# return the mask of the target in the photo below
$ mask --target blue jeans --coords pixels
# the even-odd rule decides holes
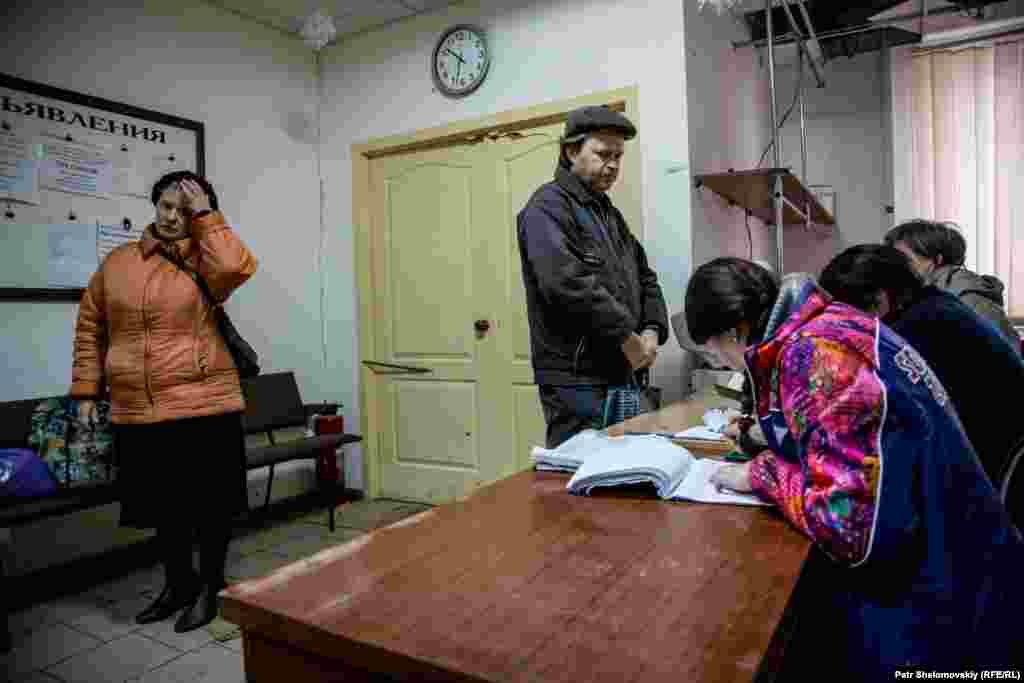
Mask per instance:
[[[546,436],[546,448],[553,449],[576,434],[588,428],[599,429],[603,428],[604,404],[607,393],[607,387],[603,385],[539,385],[538,389],[547,425]]]

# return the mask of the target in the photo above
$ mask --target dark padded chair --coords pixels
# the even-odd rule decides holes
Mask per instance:
[[[1024,460],[1024,440],[1021,440],[1012,450],[1001,475],[998,487],[1000,498],[1010,515],[1012,520],[1019,530],[1024,534],[1024,464],[1020,461]]]
[[[246,449],[248,470],[269,467],[267,486],[263,510],[267,511],[270,501],[275,465],[283,462],[306,459],[313,459],[319,465],[319,456],[326,448],[334,451],[341,445],[361,441],[361,437],[349,434],[333,434],[301,438],[278,444],[273,431],[288,428],[304,428],[307,423],[307,415],[316,409],[316,405],[305,406],[302,402],[294,374],[290,371],[264,374],[242,381],[247,406],[243,419],[246,434],[265,433],[271,443],[266,446]],[[335,504],[337,497],[336,486],[326,486],[322,490],[329,513],[329,525],[332,532],[335,527]],[[317,476],[318,482],[322,482],[318,469]]]

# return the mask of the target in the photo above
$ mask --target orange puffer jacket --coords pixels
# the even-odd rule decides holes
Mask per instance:
[[[80,305],[76,328],[70,396],[83,399],[111,395],[111,420],[116,424],[145,424],[245,410],[239,378],[234,362],[217,328],[214,311],[192,278],[159,252],[160,242],[153,236],[151,224],[140,241],[121,246],[110,253],[90,281]],[[190,238],[174,243],[186,263],[204,278],[215,298],[222,302],[254,273],[258,262],[216,210],[193,221]]]

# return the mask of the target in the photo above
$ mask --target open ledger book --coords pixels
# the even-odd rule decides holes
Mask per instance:
[[[567,486],[569,493],[587,495],[595,488],[648,483],[653,484],[662,499],[741,505],[768,505],[754,495],[718,489],[710,480],[716,470],[728,463],[705,458],[696,458],[686,449],[661,436],[651,435],[633,435],[610,437],[594,430],[587,430],[573,437],[554,450],[534,449],[534,459],[537,469],[575,471]]]

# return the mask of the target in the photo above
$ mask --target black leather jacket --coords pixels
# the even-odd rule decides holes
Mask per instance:
[[[610,384],[629,383],[632,373],[620,345],[632,333],[655,327],[661,345],[668,340],[667,309],[656,273],[649,267],[644,249],[628,229],[624,218],[603,193],[594,193],[562,161],[556,171],[554,181],[544,184],[534,193],[517,217],[517,232],[530,329],[532,363],[537,384]]]

